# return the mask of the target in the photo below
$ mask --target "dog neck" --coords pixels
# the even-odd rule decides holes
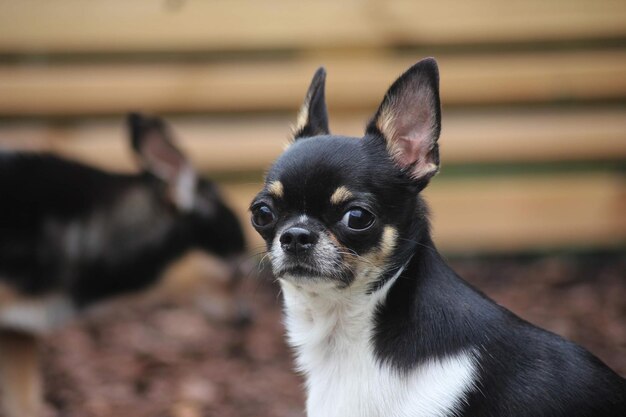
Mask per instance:
[[[286,311],[286,322],[289,343],[297,352],[297,364],[300,371],[308,375],[326,364],[330,357],[339,358],[353,354],[356,348],[365,351],[371,350],[369,346],[373,329],[374,317],[377,307],[384,299],[390,288],[406,267],[406,263],[383,286],[373,293],[369,291],[371,285],[357,278],[349,288],[338,289],[332,284],[301,285],[291,280],[281,279]]]

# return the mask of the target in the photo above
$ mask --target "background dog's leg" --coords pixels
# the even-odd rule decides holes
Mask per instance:
[[[25,333],[13,331],[0,330],[0,385],[2,393],[2,404],[5,417],[38,417],[41,409],[41,380],[38,357],[39,353],[38,341],[35,336]]]

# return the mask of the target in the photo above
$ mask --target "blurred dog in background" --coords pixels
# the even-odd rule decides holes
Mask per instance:
[[[157,281],[166,267],[189,251],[199,249],[225,259],[237,257],[243,253],[245,245],[242,229],[235,215],[225,203],[212,182],[199,176],[183,153],[173,144],[170,131],[161,119],[132,113],[128,119],[132,146],[143,169],[139,174],[118,174],[104,171],[48,154],[17,152],[0,152],[0,365],[6,417],[33,417],[40,413],[41,387],[37,356],[37,337],[65,323],[89,306],[100,301],[147,288]]]

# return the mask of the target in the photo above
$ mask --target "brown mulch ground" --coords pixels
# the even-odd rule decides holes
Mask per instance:
[[[216,323],[192,305],[181,303],[161,303],[157,306],[127,305],[115,312],[72,325],[54,334],[45,342],[44,351],[47,415],[55,417],[210,417],[230,417],[301,416],[303,407],[302,382],[291,370],[291,356],[284,344],[279,295],[270,283],[251,280],[245,284],[243,296],[253,310],[254,323],[244,329]],[[458,272],[501,304],[528,320],[581,343],[622,374],[626,376],[626,258],[622,255],[587,255],[580,257],[458,259],[452,262]]]

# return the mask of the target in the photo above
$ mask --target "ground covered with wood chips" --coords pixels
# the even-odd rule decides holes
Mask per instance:
[[[291,371],[292,357],[284,342],[279,293],[270,280],[249,277],[240,292],[241,299],[252,312],[252,324],[233,326],[212,319],[194,303],[183,301],[135,302],[121,303],[111,312],[99,314],[60,330],[49,337],[43,345],[47,417],[283,417],[302,416],[303,403],[302,380]],[[513,258],[456,259],[451,263],[459,273],[498,302],[528,320],[581,343],[623,375],[626,375],[626,257],[622,254],[596,255]]]

